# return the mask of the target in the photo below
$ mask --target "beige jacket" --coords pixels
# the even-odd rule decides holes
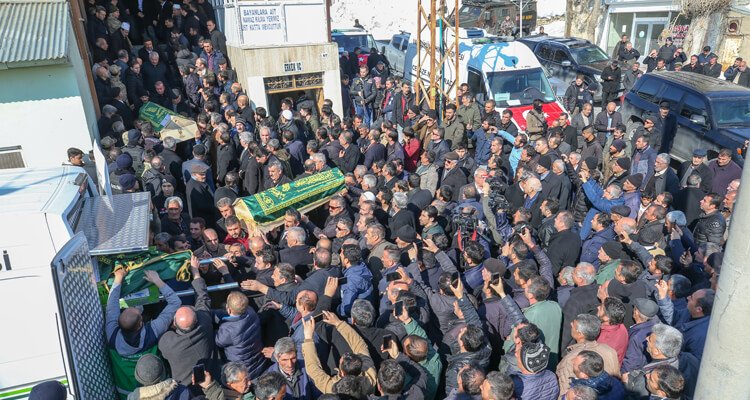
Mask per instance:
[[[557,366],[556,373],[557,374],[560,388],[560,399],[567,392],[570,387],[570,380],[575,377],[573,370],[573,361],[581,351],[588,350],[593,351],[602,356],[604,363],[604,370],[613,377],[620,377],[620,365],[616,351],[606,344],[601,344],[595,341],[590,342],[578,343],[568,347],[568,352]]]
[[[341,379],[340,375],[331,376],[326,373],[322,367],[316,351],[313,339],[306,339],[302,345],[302,352],[305,363],[306,370],[308,375],[318,389],[324,394],[333,394],[333,385]],[[370,358],[366,343],[356,332],[353,328],[343,321],[340,321],[335,327],[347,343],[354,354],[364,357]],[[363,374],[369,381],[372,387],[376,387],[377,381],[377,373],[372,363],[369,363],[369,368],[366,369]]]

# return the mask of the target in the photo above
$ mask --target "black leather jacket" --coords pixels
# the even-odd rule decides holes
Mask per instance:
[[[699,217],[693,232],[694,237],[697,244],[709,242],[714,243],[721,246],[726,228],[726,221],[719,211],[707,215],[704,213]]]

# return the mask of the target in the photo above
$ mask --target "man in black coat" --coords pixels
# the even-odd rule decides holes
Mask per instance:
[[[193,367],[198,364],[211,362],[214,349],[214,339],[213,318],[211,310],[211,303],[207,290],[207,285],[198,268],[198,258],[193,256],[191,260],[192,286],[196,294],[196,299],[194,307],[184,306],[177,310],[174,317],[174,324],[175,330],[168,330],[159,340],[158,347],[163,356],[169,363],[173,378],[182,385],[187,385],[191,383]],[[205,367],[213,373],[218,372],[218,365],[209,364]],[[229,274],[224,265],[219,271]]]
[[[675,133],[676,133],[677,123],[676,115],[670,111],[670,104],[667,100],[660,103],[659,114],[653,119],[654,123],[654,131],[660,132],[660,135],[653,135],[649,143],[658,153],[669,153]]]
[[[310,270],[313,264],[313,255],[310,251],[311,247],[305,244],[306,238],[306,234],[304,228],[297,226],[295,227],[287,228],[285,239],[288,247],[284,248],[279,251],[279,260],[283,263],[288,263],[294,267],[297,274],[304,277]]]
[[[552,198],[559,200],[562,187],[562,180],[561,176],[552,173],[552,158],[546,155],[540,158],[536,168],[537,173],[539,174],[541,183],[542,183],[541,200]]]
[[[602,103],[607,103],[616,99],[619,92],[622,76],[622,72],[618,65],[618,61],[613,60],[610,65],[603,70],[601,76],[602,82]]]
[[[412,105],[414,105],[414,96],[411,92],[411,88],[408,82],[403,82],[401,88],[401,92],[395,94],[392,103],[393,107],[392,122],[402,127],[405,127],[408,119],[407,112]]]
[[[683,211],[685,215],[687,225],[689,229],[693,229],[696,222],[702,211],[700,206],[700,202],[706,194],[696,183],[699,181],[699,175],[695,174],[688,178],[688,186],[682,188],[674,198],[674,205],[675,209]]]
[[[571,333],[571,322],[580,314],[589,314],[596,315],[599,300],[597,294],[599,286],[595,280],[596,270],[592,264],[582,263],[575,267],[573,274],[573,280],[575,287],[571,290],[569,298],[562,309],[563,315],[563,328],[560,342],[563,356],[567,353],[567,348],[573,340]]]
[[[440,174],[441,179],[440,182],[440,186],[450,186],[453,190],[453,192],[451,200],[457,202],[460,198],[460,188],[467,184],[468,182],[467,176],[463,170],[457,166],[459,157],[457,153],[453,152],[450,152],[445,155],[445,163]]]
[[[89,41],[89,45],[91,48],[95,47],[95,43],[97,39],[102,38],[108,41],[109,33],[105,19],[106,19],[107,13],[106,9],[102,6],[96,6],[94,17],[89,18],[87,28],[87,37]]]
[[[129,130],[135,128],[133,123],[135,118],[131,109],[129,105],[125,103],[125,94],[120,87],[113,87],[112,90],[113,100],[109,103],[117,109],[117,114],[121,116],[122,118],[125,129]]]
[[[238,171],[238,160],[234,148],[231,143],[231,134],[227,131],[220,134],[216,153],[217,161],[216,165],[217,169],[217,181],[222,185],[224,185],[224,178],[229,171]]]
[[[395,240],[397,236],[403,232],[402,228],[410,229],[410,232],[416,232],[416,223],[414,213],[408,209],[408,199],[406,193],[398,192],[400,193],[395,193],[391,202],[391,208],[395,211],[394,215],[390,218],[388,225],[391,240]]]
[[[179,192],[184,193],[184,182],[181,171],[181,168],[183,161],[175,151],[176,147],[176,139],[169,137],[165,137],[162,143],[163,145],[163,149],[159,154],[163,161],[165,168],[177,181]]]
[[[110,34],[109,49],[111,53],[116,54],[121,50],[125,50],[130,56],[133,52],[132,45],[129,38],[130,24],[126,22],[123,22],[120,28]]]
[[[130,104],[134,105],[134,109],[138,111],[144,102],[149,100],[148,92],[145,87],[144,81],[141,72],[141,65],[133,60],[131,60],[130,65],[124,75],[123,83],[125,84],[127,90],[128,100]]]
[[[199,217],[203,218],[209,227],[214,228],[215,224],[219,217],[214,204],[214,199],[213,192],[206,182],[206,175],[208,168],[204,165],[194,163],[191,167],[191,178],[186,184],[186,195],[188,203],[188,210],[192,218]]]
[[[645,190],[657,195],[664,192],[670,192],[674,198],[681,187],[679,185],[679,179],[673,170],[669,167],[670,157],[667,153],[661,153],[656,158],[654,168],[654,175],[652,175],[646,185]]]
[[[358,147],[353,144],[353,134],[349,131],[344,131],[339,137],[339,141],[343,149],[339,151],[338,157],[334,160],[336,164],[343,174],[352,173],[359,162],[359,159],[361,154]]]
[[[695,174],[699,175],[701,179],[700,188],[706,193],[710,193],[712,186],[713,176],[712,172],[705,163],[707,155],[707,151],[704,149],[694,149],[692,157],[692,160],[683,162],[678,171],[678,176],[680,180],[680,187],[684,188],[688,186],[688,179],[690,175]]]
[[[144,86],[148,91],[152,91],[155,87],[156,82],[162,82],[169,87],[171,81],[169,77],[169,70],[167,66],[164,62],[160,61],[160,57],[158,52],[154,51],[149,54],[148,60],[144,60],[142,67]]]
[[[575,223],[574,219],[571,213],[567,211],[562,211],[555,217],[555,228],[557,232],[551,236],[549,245],[546,251],[553,267],[553,272],[556,276],[562,267],[569,266],[575,266],[580,254],[582,244],[579,233],[572,230]]]

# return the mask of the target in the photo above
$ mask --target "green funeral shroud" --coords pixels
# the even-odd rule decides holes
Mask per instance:
[[[138,118],[149,122],[153,127],[155,132],[159,132],[166,125],[164,122],[166,117],[170,115],[178,116],[178,114],[170,110],[155,103],[149,102],[145,102],[139,111]]]
[[[187,282],[191,279],[190,270],[190,261],[192,254],[190,250],[167,254],[152,249],[146,251],[117,255],[98,256],[98,261],[100,265],[100,275],[103,279],[98,285],[100,300],[105,305],[114,281],[114,271],[124,267],[128,272],[123,280],[121,291],[121,306],[130,306],[148,304],[158,301],[159,291],[154,285],[145,280],[144,274],[146,270],[155,270],[164,281],[173,279],[183,282]]]
[[[303,213],[321,205],[345,188],[344,175],[336,168],[322,172],[285,184],[269,189],[257,194],[235,200],[234,206],[237,217],[245,221],[249,229],[257,229],[264,230],[271,229],[283,222],[283,216],[287,209],[291,208]]]

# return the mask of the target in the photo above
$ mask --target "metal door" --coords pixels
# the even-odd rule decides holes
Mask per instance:
[[[80,231],[59,251],[52,261],[51,266],[58,307],[58,321],[61,337],[61,346],[66,364],[66,370],[70,386],[76,398],[82,400],[97,400],[114,398],[114,388],[110,365],[106,350],[104,313],[99,300],[94,274],[94,268],[86,237]]]

